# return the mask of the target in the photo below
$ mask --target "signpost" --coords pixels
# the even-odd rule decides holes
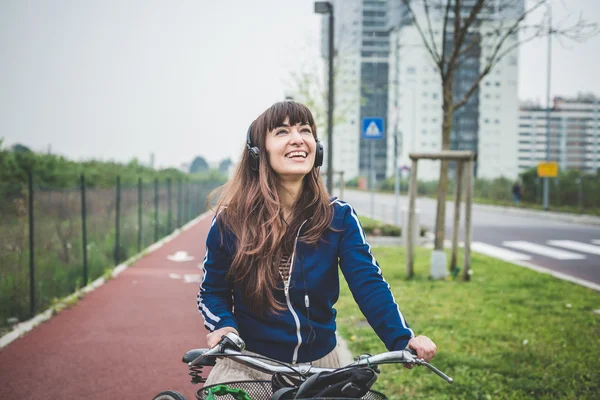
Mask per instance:
[[[540,162],[537,166],[537,171],[538,177],[542,177],[546,178],[557,177],[558,175],[558,163],[556,162]]]
[[[374,155],[374,140],[383,139],[384,131],[384,119],[380,117],[365,117],[362,121],[362,139],[371,139],[370,148],[370,159],[369,166],[370,170],[371,192],[371,218],[374,218],[374,196],[375,178]]]

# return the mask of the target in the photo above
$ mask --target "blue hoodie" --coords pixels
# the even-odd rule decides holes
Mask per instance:
[[[409,328],[373,255],[355,211],[348,203],[335,199],[331,202],[334,212],[331,226],[335,229],[325,231],[318,245],[309,245],[297,239],[302,233],[302,226],[297,235],[294,252],[291,257],[290,278],[275,294],[276,299],[288,308],[280,313],[264,313],[263,317],[252,313],[244,303],[241,294],[236,292],[226,277],[232,262],[235,239],[232,232],[220,232],[214,217],[206,242],[207,249],[203,265],[203,278],[197,298],[198,308],[203,317],[206,328],[212,331],[225,327],[234,327],[245,342],[247,350],[288,363],[302,363],[320,359],[335,348],[336,314],[334,306],[339,297],[339,266],[359,307],[388,350],[403,350],[414,333]]]

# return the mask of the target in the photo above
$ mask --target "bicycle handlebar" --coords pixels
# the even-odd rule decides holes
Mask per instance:
[[[297,366],[293,366],[273,365],[242,353],[246,345],[241,338],[232,332],[230,332],[223,336],[221,342],[192,361],[188,364],[191,368],[204,358],[211,357],[227,356],[239,363],[264,373],[273,374],[279,372],[284,372],[289,373],[293,371],[297,374],[302,376],[311,375],[322,372],[332,372],[340,368],[327,368],[315,367],[309,364],[301,364]],[[424,360],[419,358],[409,350],[396,351],[386,352],[374,355],[363,355],[355,358],[354,362],[342,368],[361,366],[364,365],[371,366],[376,365],[400,363],[404,364],[423,365],[445,380],[449,383],[453,383],[453,379],[442,372]],[[266,356],[261,358],[268,359]]]

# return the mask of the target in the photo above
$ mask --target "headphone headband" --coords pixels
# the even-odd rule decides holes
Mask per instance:
[[[252,145],[251,140],[251,132],[254,120],[250,125],[247,131],[247,141],[246,145],[249,157],[250,166],[253,171],[257,171],[259,163],[259,151],[258,147]],[[316,142],[316,150],[314,166],[316,168],[322,166],[324,153],[323,147],[319,140],[315,138]]]

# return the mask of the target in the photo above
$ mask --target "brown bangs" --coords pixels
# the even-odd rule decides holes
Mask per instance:
[[[269,110],[266,111],[264,115],[267,122],[266,127],[266,131],[270,131],[283,124],[286,118],[289,118],[289,124],[292,126],[299,124],[303,125],[305,124],[310,125],[313,131],[313,134],[316,138],[316,126],[311,112],[306,106],[292,101],[285,101],[274,104]]]

